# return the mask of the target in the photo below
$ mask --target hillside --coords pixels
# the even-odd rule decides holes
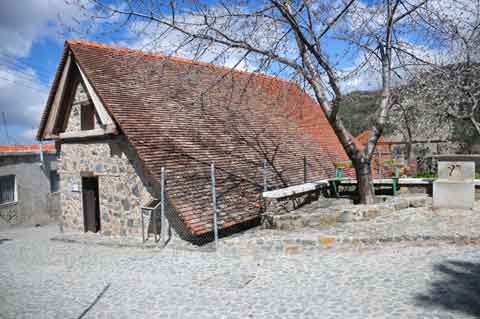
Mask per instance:
[[[378,91],[355,91],[345,96],[345,97],[341,104],[339,113],[341,116],[346,126],[354,136],[356,136],[365,130],[371,127],[374,115],[378,105],[380,94]]]

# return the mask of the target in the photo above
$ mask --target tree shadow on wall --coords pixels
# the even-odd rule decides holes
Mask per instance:
[[[416,296],[416,300],[418,305],[426,307],[440,307],[449,310],[462,312],[469,315],[475,316],[480,318],[480,263],[476,263],[460,261],[449,261],[435,265],[433,268],[435,273],[442,275],[442,279],[433,282],[427,294],[421,294]]]

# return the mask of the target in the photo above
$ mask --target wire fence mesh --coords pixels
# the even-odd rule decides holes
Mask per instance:
[[[180,171],[161,168],[162,176],[160,193],[155,200],[142,207],[142,232],[144,241],[151,240],[163,243],[169,240],[172,230],[182,238],[201,245],[214,242],[218,238],[237,230],[258,224],[264,208],[262,200],[262,192],[300,184],[325,177],[318,173],[318,163],[310,162],[306,156],[292,156],[296,160],[280,162],[270,161],[266,159],[256,161],[246,162],[232,166],[212,163],[200,165]],[[180,205],[173,206],[172,200],[181,198]],[[187,182],[189,187],[180,188],[179,182]]]

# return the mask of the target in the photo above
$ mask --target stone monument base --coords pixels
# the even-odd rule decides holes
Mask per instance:
[[[433,208],[450,208],[469,209],[473,209],[474,205],[475,197],[475,185],[472,183],[467,183],[460,181],[456,181],[443,180],[439,181],[435,181],[433,184]]]

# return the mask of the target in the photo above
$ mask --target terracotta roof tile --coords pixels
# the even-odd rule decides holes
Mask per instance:
[[[216,165],[217,192],[220,215],[219,222],[222,228],[258,218],[263,177],[261,167],[262,160],[268,159],[268,181],[276,187],[303,183],[303,158],[307,157],[309,180],[316,180],[331,177],[335,174],[334,162],[348,158],[319,106],[294,83],[265,75],[230,70],[226,68],[193,61],[81,41],[68,41],[67,46],[90,81],[113,118],[138,154],[147,173],[159,181],[161,166],[166,168],[168,176],[167,195],[178,215],[193,234],[198,235],[211,231],[212,212],[210,174],[210,162]],[[40,138],[50,106],[48,102],[39,133]],[[51,95],[57,87],[54,83]]]
[[[23,144],[25,145],[0,145],[0,153],[14,153],[29,152],[33,152],[40,151],[40,145],[38,144],[27,144],[29,145]],[[42,150],[46,152],[56,151],[55,150],[55,144],[51,143],[53,144],[43,144],[42,146]]]
[[[383,178],[392,176],[393,170],[389,167],[385,167],[384,160],[389,160],[393,159],[391,151],[391,144],[389,140],[385,139],[383,135],[378,139],[376,147],[376,154],[372,161],[372,173],[374,178]],[[369,130],[365,130],[353,139],[359,148],[363,149],[368,142]],[[379,171],[379,166],[382,168]],[[381,170],[381,174],[379,173]]]

